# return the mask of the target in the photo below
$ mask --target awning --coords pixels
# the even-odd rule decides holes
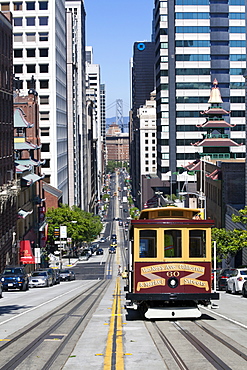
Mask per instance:
[[[33,127],[33,124],[27,121],[24,116],[24,112],[21,109],[17,108],[14,112],[14,127],[17,128],[17,127],[19,128],[24,127],[22,128]]]
[[[20,241],[20,262],[23,264],[35,264],[35,258],[32,252],[30,240],[22,240],[24,241]]]
[[[29,215],[33,213],[33,210],[29,211],[25,211],[21,209],[21,210],[18,211],[18,218],[24,219]]]

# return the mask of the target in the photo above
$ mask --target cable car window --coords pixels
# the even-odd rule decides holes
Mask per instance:
[[[174,257],[182,257],[181,244],[181,230],[165,230],[164,233],[164,256],[165,258]]]
[[[142,258],[153,258],[157,257],[157,231],[155,230],[140,230],[139,237],[140,242],[139,249],[139,257]]]
[[[204,230],[190,230],[189,233],[189,256],[192,257],[202,257],[200,258],[206,257],[206,231]]]

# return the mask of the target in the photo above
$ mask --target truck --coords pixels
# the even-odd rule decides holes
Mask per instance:
[[[123,203],[127,203],[127,196],[123,196],[122,201]]]

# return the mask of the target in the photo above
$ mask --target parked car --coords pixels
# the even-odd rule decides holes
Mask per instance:
[[[116,234],[112,234],[111,237],[112,240],[117,240],[117,238]]]
[[[247,299],[247,281],[244,281],[242,289],[242,293],[243,297],[246,297]]]
[[[90,249],[92,253],[92,254],[99,248],[99,244],[97,243],[93,243],[90,248]]]
[[[102,243],[106,242],[106,238],[104,237],[103,236],[100,240],[101,244]]]
[[[6,290],[16,288],[24,291],[29,289],[29,280],[28,276],[24,267],[16,266],[18,267],[12,266],[7,266],[4,270],[1,278],[3,290],[8,291]]]
[[[109,249],[109,253],[112,254],[116,253],[116,251],[115,247],[111,246]]]
[[[56,283],[56,279],[55,270],[51,268],[40,268],[39,271],[47,271],[50,276],[51,276],[52,280],[52,285],[55,285]]]
[[[227,292],[234,293],[232,294],[240,293],[242,292],[242,288],[245,281],[247,281],[247,268],[238,268],[234,270],[231,275],[227,281]]]
[[[59,270],[57,269],[53,269],[55,276],[55,284],[60,284],[60,277]]]
[[[88,249],[85,249],[81,251],[80,255],[79,260],[83,261],[87,261],[91,256],[92,255],[92,251]]]
[[[119,226],[123,226],[123,221],[121,220],[119,220]]]
[[[43,271],[37,270],[39,271],[34,271],[31,275],[31,277],[29,283],[30,287],[49,287],[53,285],[52,279],[52,275],[47,271]]]
[[[59,270],[60,276],[60,280],[63,281],[68,281],[75,280],[75,275],[73,271],[64,269],[60,269],[62,270]]]
[[[97,248],[96,255],[103,255],[104,252],[102,248],[98,248],[100,249],[98,249]]]
[[[3,286],[1,280],[0,282],[0,298],[4,297],[3,296],[2,294],[3,292]]]
[[[221,269],[218,275],[217,280],[218,289],[221,290],[226,290],[227,286],[227,280],[231,275],[234,270],[234,268],[223,268],[225,269]]]

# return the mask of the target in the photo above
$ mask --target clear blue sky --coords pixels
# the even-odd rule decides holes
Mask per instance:
[[[154,0],[84,0],[86,15],[86,44],[93,47],[94,59],[94,64],[100,64],[101,72],[101,83],[105,83],[106,87],[106,108],[119,99],[123,99],[123,112],[124,116],[128,116],[130,97],[130,82],[129,63],[130,59],[133,55],[133,44],[137,41],[151,41],[152,23]],[[115,116],[116,110],[115,105],[113,108],[106,111],[106,116],[109,117]]]

